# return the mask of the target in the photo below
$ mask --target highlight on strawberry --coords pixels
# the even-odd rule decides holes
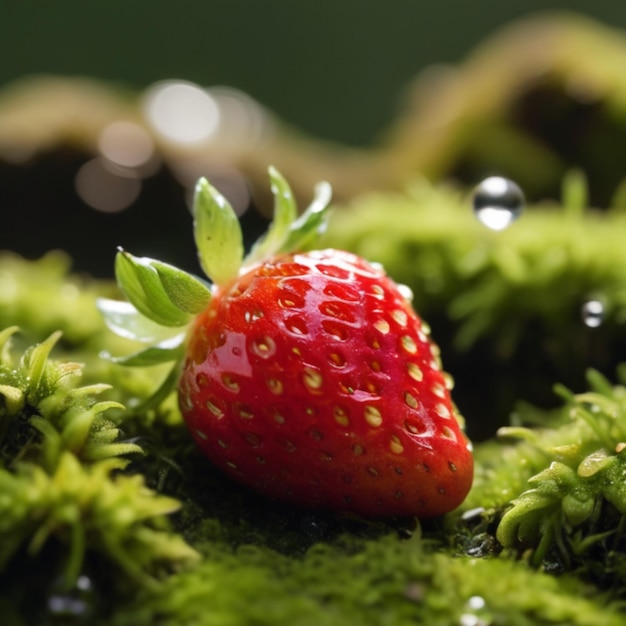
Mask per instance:
[[[301,506],[347,512],[372,517],[399,515],[433,517],[452,511],[465,499],[473,479],[472,448],[462,429],[462,419],[450,397],[451,379],[442,371],[438,349],[429,337],[429,329],[411,307],[410,294],[386,275],[382,268],[348,252],[332,249],[307,251],[326,224],[331,193],[328,183],[318,184],[312,204],[299,216],[290,186],[274,168],[269,169],[276,214],[268,231],[245,258],[239,220],[225,198],[203,178],[197,183],[194,200],[194,232],[201,266],[210,283],[168,264],[119,250],[115,263],[116,278],[129,302],[101,299],[98,305],[109,327],[120,335],[147,343],[145,350],[113,360],[133,367],[173,361],[173,369],[154,398],[162,398],[177,384],[180,410],[192,436],[211,462],[238,481],[271,498]]]

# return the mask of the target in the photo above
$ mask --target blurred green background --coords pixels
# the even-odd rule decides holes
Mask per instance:
[[[58,0],[54,1],[2,0],[0,16],[0,87],[15,78],[34,73],[84,75],[126,83],[137,88],[163,78],[182,78],[206,85],[229,85],[244,90],[288,122],[313,135],[355,145],[369,145],[394,116],[407,84],[421,68],[436,63],[456,63],[493,30],[519,17],[545,10],[579,11],[616,27],[626,27],[626,4],[621,0],[571,0],[564,2],[482,0],[478,2],[451,0],[424,2],[405,0],[177,0]]]

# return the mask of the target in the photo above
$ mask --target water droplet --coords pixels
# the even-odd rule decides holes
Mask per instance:
[[[591,300],[584,303],[581,309],[581,317],[586,326],[590,328],[596,328],[600,326],[604,319],[604,305],[598,300]]]
[[[73,586],[70,590],[53,592],[47,599],[47,606],[49,614],[55,618],[54,622],[73,624],[86,623],[90,622],[93,617],[94,609],[95,594],[91,579],[85,575],[80,575]]]
[[[476,615],[469,613],[465,613],[461,615],[459,622],[459,626],[488,626],[488,622],[484,620]]]
[[[480,596],[473,596],[469,598],[467,604],[468,608],[476,611],[485,608],[486,603],[484,598]]]
[[[507,178],[496,176],[485,178],[475,189],[473,196],[473,206],[476,217],[488,228],[498,231],[506,229],[519,217],[523,209],[525,201],[523,192],[517,184]]]

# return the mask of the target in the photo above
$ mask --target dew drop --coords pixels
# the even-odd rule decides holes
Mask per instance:
[[[66,624],[92,623],[97,600],[93,584],[91,578],[83,574],[78,577],[78,578],[70,590],[57,591],[56,588],[47,599],[47,609],[53,623]]]
[[[597,328],[604,322],[604,313],[605,313],[603,304],[598,300],[589,300],[582,305],[581,312],[581,317],[586,326],[590,328]]]
[[[484,179],[475,189],[473,195],[473,205],[474,213],[481,223],[492,230],[498,231],[506,229],[518,218],[523,210],[525,200],[523,192],[516,183],[506,178],[498,176],[494,176]]]
[[[467,605],[471,610],[480,610],[485,608],[486,603],[484,598],[480,596],[473,596],[469,598]]]

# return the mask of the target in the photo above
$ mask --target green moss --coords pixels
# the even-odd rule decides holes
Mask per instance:
[[[533,573],[522,564],[496,559],[485,560],[458,558],[429,551],[417,536],[408,541],[391,536],[384,536],[374,541],[359,542],[349,538],[332,545],[316,544],[300,558],[289,557],[258,546],[243,546],[235,550],[208,550],[206,559],[195,569],[170,579],[158,595],[141,595],[114,615],[109,623],[118,626],[152,624],[197,624],[202,626],[248,624],[338,625],[349,624],[423,624],[447,626],[460,622],[461,615],[474,615],[488,624],[620,624],[621,617],[615,607],[601,607],[586,596],[586,589],[574,579],[556,579],[545,574]]]
[[[60,336],[58,331],[41,343],[28,347],[19,359],[15,359],[8,344],[18,328],[10,327],[0,333],[0,530],[3,540],[0,546],[0,579],[9,587],[15,584],[13,570],[21,571],[19,563],[26,559],[42,572],[28,580],[34,593],[52,577],[65,589],[71,588],[79,578],[87,560],[98,557],[130,584],[148,584],[163,571],[197,558],[197,553],[172,531],[167,515],[180,508],[177,501],[148,489],[142,475],[128,475],[121,472],[129,463],[128,456],[142,455],[142,448],[134,442],[121,440],[120,424],[125,410],[117,401],[97,400],[97,396],[109,388],[107,384],[80,386],[81,366],[76,363],[49,359],[50,353]],[[60,553],[51,572],[44,567],[50,548]]]
[[[508,386],[512,370],[547,388],[585,370],[597,351],[605,363],[619,360],[619,339],[626,310],[620,230],[625,218],[617,212],[601,215],[574,210],[581,197],[569,194],[570,209],[531,207],[517,224],[499,234],[486,231],[474,218],[462,193],[419,185],[410,197],[379,196],[363,199],[336,215],[326,240],[384,262],[393,276],[414,288],[416,308],[433,321],[445,364],[456,363],[457,391],[472,374],[473,358],[487,346],[493,363],[507,363],[511,370],[492,367],[485,385],[473,388],[479,410],[467,417],[489,421],[492,429],[513,424],[496,438],[476,445],[476,484],[460,511],[417,527],[412,519],[370,522],[276,505],[229,481],[198,454],[184,428],[173,393],[145,402],[167,373],[159,368],[125,368],[100,358],[100,352],[128,353],[137,346],[108,334],[96,310],[96,298],[117,294],[111,284],[81,279],[76,307],[61,306],[52,323],[41,296],[52,301],[78,280],[54,256],[31,263],[12,257],[0,266],[4,284],[18,282],[22,288],[4,292],[0,361],[0,523],[4,540],[0,549],[0,608],[15,623],[185,624],[459,624],[473,616],[487,624],[619,624],[623,618],[618,603],[626,592],[626,543],[622,536],[626,500],[622,477],[626,392],[598,374],[591,374],[582,393],[552,392],[556,409],[518,402],[525,396]],[[592,331],[580,322],[579,305],[590,296],[601,296],[607,309],[604,325]],[[504,388],[517,401],[512,420],[498,402]],[[64,338],[75,319],[90,330]],[[35,292],[40,273],[46,274],[45,292]],[[77,585],[86,578],[92,586],[87,598]],[[67,599],[84,601],[72,616]]]

